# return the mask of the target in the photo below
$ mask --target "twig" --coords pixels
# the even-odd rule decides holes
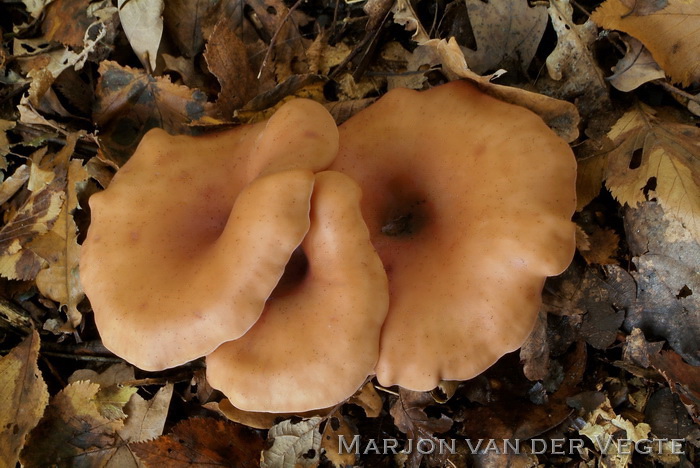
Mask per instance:
[[[268,48],[262,62],[257,78],[260,79],[261,75],[267,64],[270,55],[274,47],[278,36],[282,28],[287,21],[290,17],[293,12],[300,6],[303,0],[297,0],[293,6],[289,8],[286,14],[279,24],[272,37]]]

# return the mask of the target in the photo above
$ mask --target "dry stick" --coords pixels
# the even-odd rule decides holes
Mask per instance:
[[[262,62],[257,78],[260,79],[263,71],[267,64],[270,55],[272,50],[275,45],[276,41],[281,29],[290,17],[293,12],[299,7],[303,0],[299,0],[290,8],[289,8],[286,14],[278,26],[270,41],[270,43]]]
[[[697,103],[700,104],[700,96],[696,96],[686,92],[673,86],[663,79],[653,80],[652,82],[660,85],[666,90],[674,94],[676,94],[684,98]]]

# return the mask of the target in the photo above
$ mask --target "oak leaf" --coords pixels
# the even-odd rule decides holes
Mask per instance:
[[[645,11],[639,12],[629,6],[631,2],[620,0],[608,0],[592,13],[591,19],[604,28],[623,31],[640,40],[650,51],[652,55],[674,82],[687,86],[700,81],[700,24],[700,2],[696,0],[669,0],[664,8],[649,12]]]

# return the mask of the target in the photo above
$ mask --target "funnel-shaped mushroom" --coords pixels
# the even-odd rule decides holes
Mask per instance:
[[[360,190],[350,178],[335,172],[317,173],[311,205],[311,227],[302,245],[308,264],[306,271],[295,286],[268,301],[262,316],[246,334],[237,340],[225,343],[207,357],[207,378],[212,386],[222,391],[234,405],[244,410],[274,412],[298,412],[332,406],[350,397],[373,371],[378,355],[380,330],[388,309],[388,288],[383,266],[369,240],[369,235],[360,211]]]
[[[377,377],[384,386],[396,384],[415,390],[429,390],[444,380],[465,380],[479,374],[507,352],[519,348],[532,329],[540,302],[541,291],[545,277],[560,273],[569,264],[574,252],[574,226],[570,220],[575,207],[575,160],[568,146],[531,111],[493,99],[464,82],[454,82],[423,92],[400,89],[391,92],[340,126],[340,153],[330,168],[351,176],[363,189],[362,211],[373,242],[386,268],[390,290],[390,310],[382,331]]]
[[[337,125],[322,105],[301,98],[284,105],[267,123],[240,127],[227,132],[197,137],[171,136],[159,129],[148,133],[133,156],[116,175],[108,189],[91,197],[92,223],[82,250],[80,277],[92,304],[98,329],[107,348],[140,368],[159,371],[208,354],[223,342],[242,336],[257,321],[269,296],[277,284],[293,251],[297,248],[309,229],[309,207],[315,172],[329,165],[338,150]]]

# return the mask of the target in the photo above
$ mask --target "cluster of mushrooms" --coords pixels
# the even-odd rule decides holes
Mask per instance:
[[[203,136],[172,136],[161,130],[151,130],[106,190],[91,197],[92,223],[82,249],[80,274],[105,346],[137,367],[150,371],[163,370],[206,355],[207,379],[238,408],[251,411],[300,412],[333,406],[349,397],[374,373],[382,386],[397,385],[419,391],[432,389],[442,380],[466,380],[481,373],[504,354],[518,348],[530,333],[537,314],[544,280],[566,268],[574,251],[575,161],[570,148],[531,111],[495,99],[464,82],[453,82],[425,91],[395,89],[338,127],[323,105],[299,98],[284,104],[268,121]]]

